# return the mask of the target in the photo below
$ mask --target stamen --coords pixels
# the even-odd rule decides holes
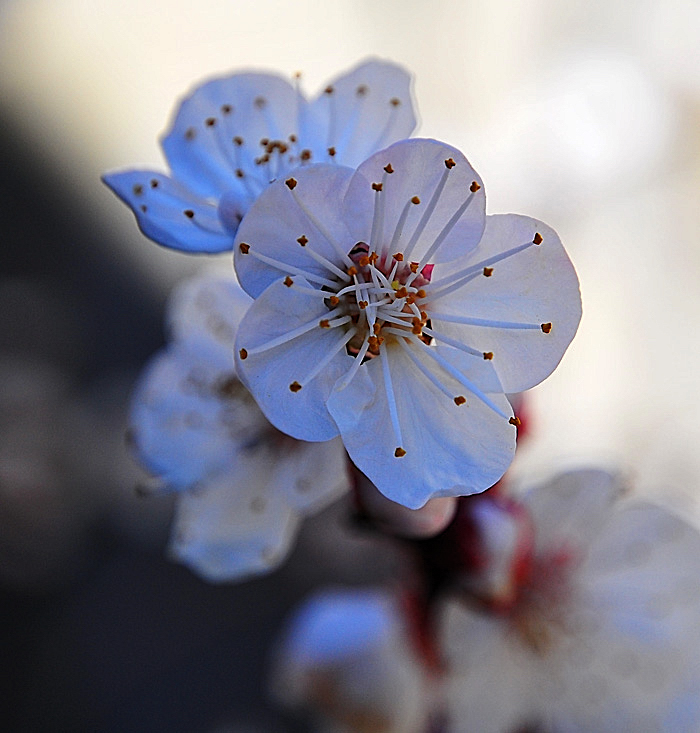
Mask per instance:
[[[307,385],[329,364],[339,351],[341,351],[357,332],[357,329],[353,327],[346,332],[342,337],[338,339],[334,345],[329,348],[323,358],[315,364],[312,370],[301,382],[302,387]]]
[[[400,102],[397,98],[392,98],[389,102],[389,115],[383,129],[378,136],[369,149],[380,150],[386,146],[381,143],[389,135],[391,130],[395,123]]]
[[[304,334],[313,329],[318,328],[318,320],[315,319],[286,333],[274,338],[267,342],[258,346],[246,349],[248,355],[258,354],[284,344]],[[330,316],[335,315],[338,311],[337,309],[329,313]]]
[[[433,213],[449,176],[450,168],[446,166],[446,168],[441,177],[434,191],[426,209],[423,214],[404,252],[406,259],[410,257],[414,247],[421,235]]]
[[[442,343],[446,344],[466,353],[476,357],[483,357],[483,352],[477,350],[432,328],[424,326],[422,330],[425,334],[433,338]]]
[[[251,255],[260,261],[287,274],[294,275],[299,275],[312,282],[332,288],[337,287],[337,282],[306,271],[301,268],[276,260],[273,258],[260,253],[246,244],[244,250],[244,243],[241,243],[240,248],[242,253]]]
[[[509,423],[514,426],[519,427],[522,425],[521,420],[516,416],[514,416],[509,419]]]
[[[385,170],[381,183],[372,183],[372,188],[376,193],[374,204],[373,219],[370,240],[369,244],[370,248],[381,249],[377,245],[377,240],[381,243],[383,242],[384,202],[384,197],[381,195],[389,172]],[[387,166],[393,171],[390,164]]]
[[[462,324],[472,326],[498,328],[520,330],[544,330],[542,326],[552,324],[527,323],[503,321],[475,318],[464,316],[435,312],[431,310],[430,315],[432,319]]]
[[[414,364],[425,377],[444,394],[450,399],[458,400],[453,393],[448,390],[446,386],[442,384],[439,380],[420,360],[413,352],[408,341],[404,338],[399,338],[398,341],[402,348]],[[466,402],[464,398],[461,399]]]
[[[431,246],[421,259],[419,266],[420,269],[433,258],[437,251],[469,206],[474,198],[474,193],[470,192],[466,199],[458,208],[438,235]]]
[[[308,240],[304,235],[296,240],[303,248],[305,253],[311,257],[315,261],[327,269],[340,279],[346,282],[350,281],[351,277],[332,262],[322,255],[314,251],[308,244]]]
[[[414,196],[405,204],[396,225],[394,233],[388,247],[382,245],[379,249],[380,255],[385,256],[387,252],[396,251],[409,211],[412,205],[416,205],[420,204],[420,200],[418,196]]]
[[[405,455],[405,450],[401,447],[403,442],[398,416],[397,406],[390,373],[389,362],[386,349],[382,349],[379,354],[381,362],[384,384],[388,402],[390,417],[396,440],[398,446],[395,451],[395,456],[398,457]]]
[[[364,358],[366,355],[369,348],[369,334],[366,334],[363,342],[350,368],[343,378],[336,385],[335,389],[338,391],[342,391],[350,382],[354,377],[362,363]]]
[[[197,228],[205,232],[215,234],[221,234],[221,225],[217,223],[209,225],[201,220],[201,216],[195,216],[195,211],[188,209],[182,212]],[[214,221],[213,217],[207,217]]]

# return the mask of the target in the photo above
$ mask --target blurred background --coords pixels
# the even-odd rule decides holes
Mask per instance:
[[[228,256],[195,258],[160,248],[139,234],[130,212],[98,180],[105,170],[143,165],[165,167],[157,143],[177,99],[206,76],[244,68],[302,73],[307,93],[370,54],[401,62],[415,74],[415,97],[421,121],[418,135],[442,139],[461,149],[485,180],[490,213],[517,212],[541,218],[558,230],[579,272],[585,311],[579,333],[554,376],[532,392],[529,408],[533,431],[513,470],[523,485],[565,468],[590,463],[624,470],[642,491],[698,519],[700,392],[696,379],[700,360],[700,247],[700,6],[693,0],[598,0],[384,1],[153,0],[0,0],[0,212],[4,255],[0,281],[0,596],[4,658],[0,719],[8,731],[304,731],[267,704],[264,672],[271,639],[288,611],[310,588],[331,581],[357,584],[391,578],[396,562],[386,548],[347,526],[344,508],[335,507],[308,523],[287,566],[268,577],[235,586],[211,587],[163,556],[172,505],[166,498],[139,500],[132,491],[140,476],[123,443],[130,390],[142,364],[162,345],[164,300],[175,282],[204,266],[231,268]]]

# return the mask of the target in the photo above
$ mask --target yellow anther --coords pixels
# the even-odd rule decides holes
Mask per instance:
[[[455,161],[451,158],[446,159],[444,162],[447,169],[451,169],[456,165]]]
[[[516,416],[514,416],[509,419],[509,423],[514,426],[518,427],[522,424],[520,419]]]
[[[476,181],[473,181],[470,186],[470,191],[473,193],[477,192],[481,187]]]

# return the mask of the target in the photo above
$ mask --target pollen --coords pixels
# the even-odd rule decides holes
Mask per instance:
[[[239,355],[241,360],[245,360],[248,356],[248,352],[245,348],[241,348],[239,351]]]
[[[243,254],[248,254],[250,249],[250,245],[246,243],[240,243],[239,248],[240,252]]]
[[[290,287],[292,286],[294,282],[292,278],[288,275],[287,275],[283,281],[285,286]]]
[[[305,235],[301,235],[296,241],[303,247],[307,244],[309,240],[308,239]]]
[[[470,186],[470,190],[472,193],[476,193],[482,187],[475,181],[473,181]]]
[[[488,361],[492,360],[494,355],[493,352],[484,352],[483,355],[483,359]]]
[[[447,158],[444,162],[447,169],[451,169],[456,165],[455,161],[451,158]]]
[[[417,205],[421,203],[421,202],[420,198],[416,195],[417,196],[413,196],[410,200],[412,204]]]
[[[193,210],[189,209],[183,211],[183,213],[187,218],[192,219],[194,218],[195,214]]]
[[[517,427],[521,426],[521,420],[516,416],[514,416],[509,419],[509,423]]]
[[[540,233],[535,233],[533,240],[534,245],[539,245],[542,243],[543,239]]]
[[[244,172],[243,170],[239,168],[240,169],[236,169],[235,174],[238,178],[243,178],[244,176]]]
[[[397,447],[394,452],[394,456],[398,458],[402,457],[406,455],[406,451],[401,447]]]
[[[334,157],[336,154],[336,148],[333,146],[332,146],[328,148],[328,152],[327,150],[329,156]]]
[[[291,392],[296,393],[302,389],[302,385],[297,381],[296,380],[290,384],[289,388]]]
[[[326,328],[324,329],[330,328],[330,321],[327,319],[324,319],[320,320],[319,325],[322,328]]]
[[[212,117],[210,117],[205,120],[205,123],[207,127],[211,127],[215,126],[216,122],[216,118]]]
[[[464,396],[460,395],[454,398],[454,403],[458,406],[460,406],[466,403],[466,399]]]
[[[334,90],[333,86],[330,85],[326,87],[324,91],[325,94],[329,95],[333,94]]]
[[[242,146],[244,142],[243,138],[239,136],[235,136],[231,139],[233,143],[238,146]]]
[[[483,270],[483,275],[486,277],[491,277],[493,273],[493,268],[489,267],[485,267]]]
[[[546,322],[548,323],[542,323],[541,325],[541,329],[545,334],[549,334],[551,332],[552,328],[552,323],[550,322]]]
[[[156,188],[159,186],[159,181],[156,179],[151,179],[150,184],[151,188],[155,189]]]
[[[285,181],[285,183],[290,190],[292,190],[296,187],[297,183],[296,179],[292,177],[291,177]]]
[[[385,166],[384,165],[384,170],[387,174],[391,174],[395,171],[394,170],[392,166],[391,163],[389,163]]]
[[[379,192],[382,191],[383,187],[382,183],[371,183],[371,188],[375,191]]]
[[[296,143],[297,141],[297,136],[293,134],[290,134],[288,138],[291,143]]]
[[[304,149],[300,154],[300,159],[302,162],[306,162],[310,160],[312,156],[312,152],[308,149]]]

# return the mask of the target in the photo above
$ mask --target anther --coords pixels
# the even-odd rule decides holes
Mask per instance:
[[[245,348],[241,348],[239,351],[239,355],[241,360],[245,360],[248,356],[248,352]]]
[[[521,424],[521,420],[516,416],[514,416],[509,419],[509,424],[519,427]]]
[[[143,186],[140,184],[135,184],[132,189],[134,195],[139,196],[143,194]]]
[[[406,451],[401,447],[397,447],[394,452],[394,456],[398,458],[406,455]]]
[[[290,391],[294,393],[296,393],[302,389],[302,385],[297,382],[299,381],[293,381],[289,386]]]
[[[473,181],[470,186],[470,191],[473,193],[477,192],[481,187],[476,181]]]
[[[265,137],[263,138],[261,138],[260,143],[259,143],[261,147],[266,148],[268,145],[270,141],[269,142],[269,138]]]
[[[373,333],[378,336],[380,332],[382,327],[379,323],[375,322],[373,326]]]
[[[265,107],[267,103],[267,101],[264,97],[260,96],[254,100],[254,105],[259,109],[261,109]]]
[[[334,90],[333,86],[329,85],[324,89],[324,93],[328,95],[331,95],[334,91]]]
[[[140,209],[143,213],[146,213],[147,211],[147,207],[146,205],[142,205],[141,204]]]
[[[244,176],[244,172],[243,170],[239,168],[240,169],[236,169],[235,174],[238,178],[243,178]]]
[[[240,243],[239,248],[242,254],[248,254],[250,249],[250,245],[246,243]]]
[[[306,162],[311,159],[312,155],[311,151],[308,149],[304,149],[300,154],[300,159],[302,162]]]
[[[244,142],[243,138],[239,136],[234,136],[232,140],[234,144],[238,146],[242,146]]]
[[[154,189],[158,187],[159,183],[160,182],[156,179],[151,179],[150,183],[151,189],[152,187]]]
[[[408,292],[405,286],[403,286],[396,290],[396,297],[399,298],[404,298],[407,296]]]
[[[322,328],[326,328],[324,329],[330,328],[330,321],[327,319],[321,319],[319,322],[319,326]]]
[[[533,240],[534,245],[539,245],[541,244],[543,240],[542,236],[538,233],[535,233]]]
[[[292,286],[294,282],[292,278],[288,275],[287,275],[284,280],[283,282],[285,286],[290,287]]]
[[[308,239],[305,235],[301,235],[296,241],[303,247],[307,244],[309,240]]]
[[[291,143],[296,143],[297,141],[297,136],[294,134],[290,134],[288,138]]]
[[[484,352],[483,355],[483,359],[486,360],[492,360],[494,355],[493,352]]]
[[[493,273],[493,268],[489,267],[484,267],[483,271],[483,275],[486,277],[491,277]]]
[[[358,271],[356,267],[352,266],[347,269],[347,274],[352,277],[358,274]]]
[[[338,296],[332,295],[329,299],[329,301],[332,306],[336,306],[339,304],[340,300]]]
[[[423,289],[419,289],[416,293],[416,295],[420,298],[425,298],[426,296],[426,291]]]
[[[364,256],[359,259],[359,260],[358,264],[362,267],[366,267],[370,264],[370,260],[371,261],[369,256]]]
[[[361,300],[363,301],[359,301],[358,304],[359,308],[363,310],[369,305],[368,301],[367,301]]]
[[[403,254],[399,252],[393,255],[393,259],[397,261],[398,262],[402,262],[404,258]]]
[[[292,177],[291,177],[285,181],[285,183],[290,190],[292,190],[296,187],[297,183],[296,179]]]
[[[334,157],[336,154],[336,148],[332,146],[330,147],[329,147],[327,151],[329,156]]]
[[[371,183],[371,188],[375,191],[379,192],[382,191],[383,187],[382,183]]]
[[[458,406],[460,406],[466,403],[466,399],[464,396],[460,395],[456,397],[455,397],[453,401]]]
[[[221,106],[221,112],[226,115],[230,114],[231,113],[233,109],[231,105],[229,104],[225,104]]]
[[[400,99],[399,99],[395,97],[391,99],[390,100],[390,105],[394,107],[398,107],[401,103]]]
[[[193,210],[189,209],[183,211],[183,213],[187,218],[192,219],[194,218],[195,214]]]
[[[394,170],[391,164],[389,163],[385,166],[384,165],[384,170],[387,174],[391,174],[395,171]]]
[[[447,169],[451,169],[456,165],[455,161],[451,158],[447,158],[444,162]]]
[[[185,135],[185,139],[189,140],[193,140],[196,136],[196,132],[194,128],[191,127],[186,130]]]
[[[212,117],[210,117],[205,120],[205,123],[207,127],[211,127],[215,126],[216,122],[216,118]]]
[[[412,204],[417,205],[421,203],[421,201],[419,197],[417,196],[413,196],[410,200]]]
[[[368,93],[368,89],[367,85],[361,84],[363,85],[358,86],[356,90],[356,94],[359,96],[363,96]]]
[[[541,330],[546,334],[550,333],[552,329],[552,325],[551,321],[546,323],[542,323],[541,326]]]

